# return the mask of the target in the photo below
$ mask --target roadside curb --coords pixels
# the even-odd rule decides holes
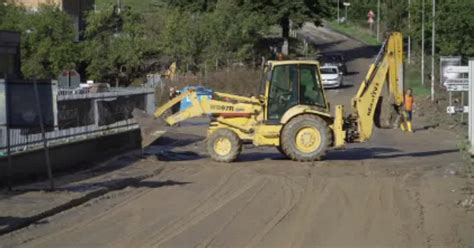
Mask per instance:
[[[152,172],[143,175],[124,179],[118,182],[107,184],[102,187],[92,191],[84,195],[74,199],[72,199],[65,203],[21,220],[0,230],[0,236],[13,232],[31,225],[41,220],[55,215],[83,204],[93,199],[97,198],[106,194],[110,192],[115,191],[121,190],[127,187],[136,185],[142,181],[157,175],[161,173],[164,169],[161,165],[161,167],[157,169]]]

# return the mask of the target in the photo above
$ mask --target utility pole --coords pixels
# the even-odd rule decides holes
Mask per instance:
[[[37,110],[38,116],[39,125],[42,137],[43,147],[45,155],[45,161],[47,169],[47,173],[49,181],[50,186],[50,190],[54,190],[55,186],[52,171],[49,148],[48,140],[46,136],[45,126],[44,121],[42,109],[41,107],[39,93],[36,79],[34,79],[33,84]]]
[[[424,35],[425,31],[425,0],[421,0],[422,2],[422,31],[421,29],[422,35],[422,42],[421,61],[421,82],[423,86],[424,84],[424,70],[425,62],[424,64],[425,50],[425,39]]]
[[[377,41],[380,41],[380,0],[377,0]]]
[[[120,14],[121,12],[121,0],[117,0],[117,14]]]
[[[338,0],[337,3],[337,23],[340,23],[340,0]]]
[[[435,26],[436,8],[436,0],[433,0],[432,3],[432,39],[431,66],[431,100],[434,101],[435,89],[434,91],[435,77],[435,34],[436,30]]]
[[[345,8],[345,22],[348,22],[348,17],[347,13],[348,5],[346,4],[344,4]]]
[[[411,64],[411,0],[408,0],[408,57],[408,64]]]

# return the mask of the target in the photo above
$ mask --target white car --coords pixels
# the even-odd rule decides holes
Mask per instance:
[[[341,73],[336,65],[326,65],[321,67],[320,68],[321,78],[323,86],[323,87],[328,88],[337,88],[342,86],[343,85],[342,72]]]

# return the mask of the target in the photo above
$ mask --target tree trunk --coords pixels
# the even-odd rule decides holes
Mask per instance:
[[[290,26],[290,21],[288,17],[283,17],[280,21],[280,25],[282,29],[282,37],[287,39],[289,38]]]
[[[283,17],[280,22],[280,25],[282,29],[282,33],[283,43],[281,50],[282,54],[286,56],[288,55],[289,51],[289,41],[290,25],[290,21],[288,17]]]

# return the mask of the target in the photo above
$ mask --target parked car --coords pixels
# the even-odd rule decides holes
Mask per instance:
[[[320,68],[321,78],[322,84],[324,88],[337,88],[342,86],[343,84],[343,79],[342,72],[340,72],[338,66],[334,65],[326,65],[321,67]]]
[[[347,74],[347,67],[346,67],[344,55],[341,53],[325,53],[317,56],[317,60],[323,65],[337,65],[339,69],[344,75]]]

